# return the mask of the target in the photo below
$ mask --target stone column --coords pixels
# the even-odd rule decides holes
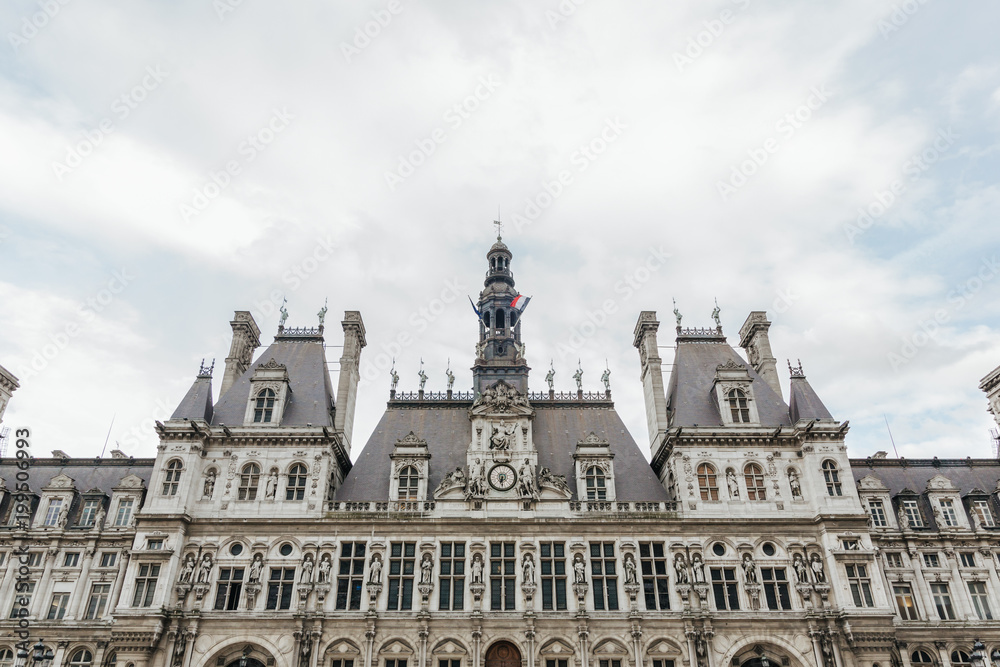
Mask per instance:
[[[814,657],[817,667],[825,667],[823,657],[820,641],[821,632],[817,630],[810,630],[809,635],[812,641],[814,653]]]
[[[929,587],[923,575],[920,554],[914,550],[909,550],[906,552],[909,560],[910,569],[914,572],[916,579],[914,583],[914,592],[924,612],[926,620],[933,620],[937,618],[935,607]]]
[[[584,619],[578,629],[578,633],[581,649],[581,667],[588,667],[589,663],[589,657],[588,644],[589,630]]]
[[[473,667],[480,667],[481,663],[481,652],[482,630],[481,626],[477,625],[472,632],[473,640]]]
[[[60,667],[64,664],[65,654],[70,642],[66,640],[57,641],[57,647],[54,656],[53,662],[51,663],[51,667]]]
[[[949,561],[953,584],[951,588],[953,605],[955,609],[957,620],[979,620],[971,607],[971,599],[969,599],[967,592],[967,587],[961,575],[958,565],[959,556],[952,547],[945,550],[945,556]],[[959,590],[961,588],[966,590]]]
[[[8,610],[12,608],[13,604],[13,599],[8,603],[6,592],[10,591],[12,597],[14,593],[14,586],[12,580],[20,564],[17,548],[20,546],[19,541],[16,540],[8,554],[5,571],[0,588],[4,593],[0,594],[0,609]]]
[[[641,642],[642,632],[641,623],[639,618],[633,619],[631,634],[633,642],[634,667],[642,667],[643,665],[641,646]]]
[[[51,548],[45,551],[45,564],[43,574],[35,583],[35,591],[29,607],[29,615],[34,616],[36,618],[42,618],[45,614],[45,608],[48,598],[47,592],[51,589],[52,581],[51,573],[58,550]]]
[[[96,551],[92,548],[88,548],[84,553],[84,560],[79,578],[72,594],[70,602],[67,609],[66,620],[70,620],[80,618],[82,614],[81,610],[87,597],[86,593],[89,580],[89,573],[96,555]]]
[[[685,635],[687,639],[689,658],[689,665],[692,667],[699,667],[697,655],[696,641],[697,631],[692,628],[694,627],[688,627],[685,631]],[[821,662],[819,667],[823,667]]]
[[[112,590],[112,594],[109,600],[109,605],[106,610],[109,615],[117,608],[124,581],[129,564],[131,554],[127,551],[123,550],[120,554],[119,565],[119,569]]]

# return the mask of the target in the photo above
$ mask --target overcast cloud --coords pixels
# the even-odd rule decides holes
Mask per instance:
[[[851,421],[850,454],[861,457],[890,447],[885,418],[904,457],[990,457],[992,420],[977,382],[1000,363],[1000,191],[997,186],[1000,73],[997,3],[847,0],[831,3],[737,1],[615,2],[604,1],[287,3],[229,0],[138,2],[9,0],[0,5],[0,305],[0,363],[22,378],[4,423],[32,427],[34,448],[95,457],[114,417],[110,440],[135,457],[155,454],[152,419],[165,419],[192,382],[202,358],[216,359],[218,387],[234,309],[252,309],[268,344],[278,325],[273,295],[287,295],[291,326],[312,326],[326,297],[330,372],[338,371],[341,312],[360,309],[368,331],[353,453],[355,457],[383,411],[388,389],[387,357],[395,355],[402,389],[415,389],[421,357],[434,390],[443,390],[448,359],[462,389],[470,385],[477,326],[464,294],[479,293],[499,203],[519,290],[533,297],[522,327],[535,390],[554,359],[557,389],[568,390],[579,358],[587,390],[596,390],[607,359],[616,404],[637,442],[647,443],[638,356],[630,343],[639,310],[658,311],[662,346],[672,346],[673,297],[689,326],[708,326],[715,297],[731,344],[749,310],[767,310],[783,379],[786,358],[801,359],[807,376],[836,418]]]

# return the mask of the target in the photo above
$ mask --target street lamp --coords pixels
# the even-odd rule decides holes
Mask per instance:
[[[33,667],[48,667],[54,659],[54,656],[51,650],[46,648],[41,639],[39,639],[37,643],[33,646],[33,653],[32,657],[33,661]]]
[[[987,667],[985,647],[983,643],[978,639],[976,639],[973,645],[973,649],[970,658],[970,663],[972,667]]]
[[[240,656],[238,664],[239,664],[239,667],[247,667],[248,657],[252,649],[250,645],[244,646],[244,648]]]
[[[995,648],[990,655],[991,661],[994,667],[1000,667],[1000,649]]]
[[[29,656],[28,652],[24,649],[20,648],[17,653],[15,665],[17,667],[26,667]]]

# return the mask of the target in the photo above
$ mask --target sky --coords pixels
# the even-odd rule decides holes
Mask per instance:
[[[460,389],[469,387],[478,325],[466,298],[480,291],[499,209],[519,291],[533,297],[521,330],[537,391],[551,362],[557,389],[570,391],[578,359],[586,390],[597,390],[606,363],[617,408],[638,443],[648,443],[633,328],[641,310],[658,311],[666,373],[672,353],[673,298],[687,326],[709,326],[716,298],[730,344],[750,310],[765,310],[787,397],[787,359],[798,361],[835,418],[850,421],[850,456],[991,457],[993,420],[977,383],[1000,363],[1000,188],[1000,54],[995,37],[1000,5],[988,2],[845,0],[829,3],[740,0],[611,3],[598,0],[455,2],[268,3],[257,0],[144,1],[8,0],[0,8],[0,363],[21,379],[3,425],[30,428],[33,450],[91,457],[118,448],[135,457],[155,455],[154,421],[167,419],[205,360],[216,360],[216,392],[229,345],[233,311],[251,310],[268,345],[278,326],[277,306],[286,297],[290,326],[314,326],[326,300],[329,369],[337,374],[343,310],[361,310],[367,331],[352,456],[356,457],[384,410],[393,357],[403,390],[414,390],[422,359],[433,390],[443,390],[449,363]]]

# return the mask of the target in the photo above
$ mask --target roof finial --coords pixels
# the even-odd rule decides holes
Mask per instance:
[[[791,378],[803,378],[805,377],[802,365],[801,360],[797,360],[799,366],[795,367],[789,362],[791,361],[786,359],[787,360]]]
[[[500,205],[498,203],[498,214],[497,218],[493,223],[497,228],[497,241],[502,241],[502,221],[500,209]]]
[[[279,330],[284,328],[284,325],[288,318],[288,312],[286,306],[287,301],[287,297],[283,297],[282,304],[279,309],[280,314],[279,323]]]
[[[715,308],[713,309],[711,317],[715,322],[718,330],[721,331],[720,309],[716,297],[715,302]]]
[[[327,305],[328,301],[328,297],[324,299],[324,304],[322,308],[318,313],[319,324],[321,328],[324,324],[326,314],[328,309]]]
[[[201,361],[198,377],[211,377],[214,370],[214,366],[215,361],[214,357],[210,366],[205,365],[205,360],[204,357]]]
[[[673,312],[675,316],[676,320],[676,325],[679,331],[680,327],[681,329],[682,316],[677,307],[676,300],[675,298],[672,298],[673,303],[674,307]]]

